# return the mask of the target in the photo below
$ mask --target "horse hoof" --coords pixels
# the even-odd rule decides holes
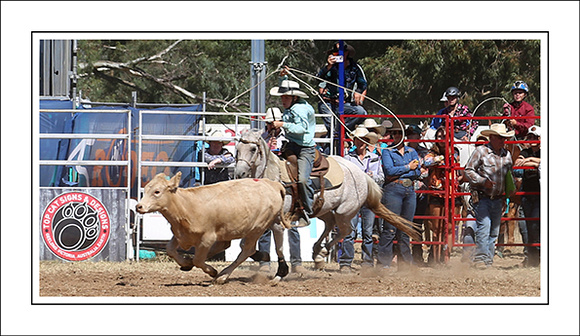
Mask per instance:
[[[323,270],[325,267],[325,262],[323,258],[321,257],[322,260],[316,260],[314,261],[314,265],[315,269],[319,270]]]
[[[270,282],[270,284],[272,287],[277,286],[280,282],[282,278],[279,276],[275,276]]]
[[[183,266],[179,269],[182,271],[186,271],[185,272],[189,271],[193,269],[193,265],[191,266]]]

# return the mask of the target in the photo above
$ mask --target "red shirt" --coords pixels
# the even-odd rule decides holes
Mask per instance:
[[[522,101],[519,105],[515,102],[510,103],[511,107],[511,117],[531,116],[535,116],[534,109],[528,102]],[[524,137],[528,132],[528,128],[535,124],[535,119],[531,118],[532,119],[516,119],[517,123],[515,127],[515,132],[516,138],[520,139]]]

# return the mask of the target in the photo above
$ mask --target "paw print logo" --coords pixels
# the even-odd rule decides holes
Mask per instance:
[[[59,195],[47,206],[42,219],[42,235],[46,246],[59,257],[68,260],[84,260],[92,257],[101,252],[108,241],[111,225],[108,213],[102,203],[91,195],[78,192]]]

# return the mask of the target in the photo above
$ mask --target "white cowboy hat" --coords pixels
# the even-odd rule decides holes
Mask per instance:
[[[272,122],[278,120],[282,120],[282,113],[279,108],[275,107],[271,108],[268,108],[266,112],[266,115],[264,121],[267,122]]]
[[[368,118],[364,120],[363,126],[369,130],[369,131],[373,131],[374,129],[374,132],[381,135],[382,136],[384,135],[386,130],[385,126],[379,125],[377,124],[375,120],[371,118]]]
[[[208,132],[207,135],[211,137],[222,138],[227,137],[221,130],[217,130],[216,128],[216,130]],[[222,144],[225,145],[229,144],[230,142],[230,140],[221,140]],[[220,142],[220,140],[206,140],[207,143],[214,141]]]
[[[538,126],[532,125],[528,130],[528,134],[533,134],[539,137],[541,136],[541,128]]]
[[[308,98],[308,96],[303,92],[298,90],[300,85],[296,82],[288,80],[283,80],[280,85],[280,86],[272,88],[269,93],[274,96],[281,96],[286,95],[297,96],[303,98]]]
[[[493,135],[497,135],[502,137],[509,138],[513,137],[515,133],[513,130],[508,132],[504,123],[500,124],[495,123],[497,124],[492,124],[489,129],[481,131],[481,134],[485,136]]]
[[[367,128],[362,125],[358,125],[355,131],[350,133],[350,137],[354,139],[354,138],[367,139],[370,144],[373,145],[377,143],[379,139],[379,135],[374,132],[370,132]]]
[[[442,97],[440,99],[441,103],[442,102],[448,101],[448,99],[446,95],[446,92],[444,92]]]

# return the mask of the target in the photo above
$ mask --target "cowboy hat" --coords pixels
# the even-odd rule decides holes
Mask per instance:
[[[296,82],[288,80],[283,80],[278,87],[275,87],[270,90],[270,94],[274,96],[281,96],[285,95],[296,96],[303,98],[308,98],[308,96],[303,92],[298,90],[300,85]]]
[[[366,139],[372,145],[376,144],[379,140],[379,136],[374,132],[370,132],[367,128],[362,125],[357,126],[357,127],[354,132],[351,132],[349,136],[354,139],[354,138],[358,138],[362,140]]]
[[[380,125],[377,124],[375,120],[371,118],[368,118],[364,120],[363,125],[366,128],[370,131],[374,131],[376,133],[381,135],[382,136],[384,135],[386,130],[384,126]]]
[[[493,135],[497,135],[501,137],[508,138],[513,137],[515,133],[513,130],[508,132],[506,128],[505,124],[499,124],[495,123],[497,124],[491,124],[490,129],[481,131],[481,134],[486,136]]]
[[[528,130],[528,134],[532,134],[537,136],[540,137],[541,135],[541,128],[538,126],[532,125]]]
[[[275,107],[271,108],[268,108],[266,112],[266,115],[264,121],[267,122],[272,122],[278,120],[282,120],[282,113],[279,108]]]
[[[207,135],[211,137],[220,138],[228,137],[220,130],[217,130],[216,128],[216,130],[208,132]],[[205,140],[207,143],[215,141],[218,142],[222,142],[223,145],[225,145],[229,144],[230,140]]]
[[[388,119],[384,120],[381,124],[381,126],[385,128],[385,130],[389,130],[393,127],[393,123],[389,120]]]
[[[404,133],[406,126],[402,120],[400,120],[400,123],[398,122],[393,123],[393,126],[388,130],[393,131],[402,131]]]

